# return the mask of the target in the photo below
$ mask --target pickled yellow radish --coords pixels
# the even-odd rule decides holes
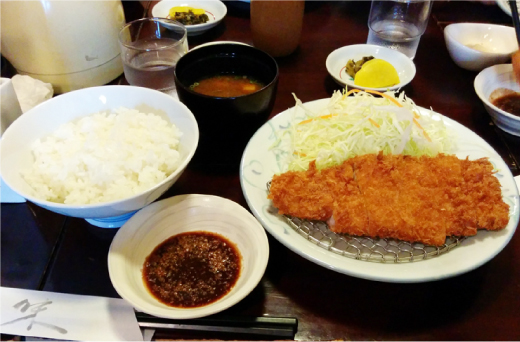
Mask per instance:
[[[400,82],[398,74],[392,64],[384,60],[376,58],[365,62],[359,71],[355,75],[354,80],[354,84],[359,86],[371,88],[381,88],[394,86]]]

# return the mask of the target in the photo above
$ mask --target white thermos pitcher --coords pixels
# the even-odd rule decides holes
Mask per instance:
[[[77,89],[109,83],[123,73],[123,69],[118,42],[118,32],[126,22],[121,1],[63,1],[41,0],[39,1],[0,1],[1,19],[1,53],[13,66],[19,74],[27,75],[53,85],[54,93],[62,93]]]

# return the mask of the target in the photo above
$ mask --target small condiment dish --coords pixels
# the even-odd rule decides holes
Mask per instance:
[[[505,63],[509,61],[512,53],[518,50],[518,45],[515,31],[513,27],[499,25],[479,23],[456,23],[445,26],[444,34],[446,45],[449,53],[452,59],[459,67],[472,71],[480,71],[489,66]]]
[[[120,296],[142,312],[159,317],[178,319],[188,319],[202,317],[217,313],[230,307],[246,297],[257,285],[265,272],[269,255],[269,247],[266,233],[262,226],[251,213],[233,201],[215,196],[190,194],[168,198],[155,203],[136,213],[115,235],[108,254],[108,266],[110,278],[114,287]],[[142,273],[146,259],[159,244],[178,233],[202,231],[218,234],[235,244],[241,256],[241,270],[237,281],[230,291],[217,301],[201,307],[187,308],[172,307],[162,303],[151,294],[145,284]]]
[[[220,0],[207,0],[199,1],[191,0],[187,1],[171,0],[161,0],[152,9],[152,16],[155,17],[169,18],[169,11],[172,7],[181,6],[186,6],[203,9],[208,17],[208,22],[202,24],[186,25],[188,36],[194,36],[202,34],[220,23],[227,14],[227,7]]]
[[[501,129],[506,132],[516,136],[520,136],[520,117],[509,113],[497,107],[491,103],[490,98],[491,95],[495,90],[504,88],[519,92],[520,92],[520,86],[514,77],[512,70],[512,64],[501,64],[486,68],[477,75],[474,82],[474,87],[477,94],[483,103],[486,110],[490,115],[494,123]]]
[[[376,45],[364,44],[356,44],[347,46],[337,49],[330,53],[326,60],[326,67],[329,73],[339,85],[364,90],[372,90],[383,91],[400,89],[412,81],[416,73],[415,65],[412,60],[402,53],[398,51]],[[362,87],[354,84],[354,80],[346,71],[346,65],[349,60],[356,61],[369,56],[384,60],[390,63],[396,70],[398,74],[400,82],[393,86],[382,88],[374,88]]]

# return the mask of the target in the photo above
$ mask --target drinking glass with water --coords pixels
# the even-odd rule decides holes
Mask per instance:
[[[178,60],[188,51],[187,32],[186,27],[177,21],[161,18],[143,18],[129,23],[120,31],[119,38],[125,78],[130,85],[145,87],[158,90],[176,97],[174,71]]]
[[[369,29],[367,44],[379,45],[400,51],[412,59],[414,59],[420,39],[426,28],[430,14],[431,8],[433,1],[429,0],[413,0],[379,1],[373,0],[371,6],[368,23]]]

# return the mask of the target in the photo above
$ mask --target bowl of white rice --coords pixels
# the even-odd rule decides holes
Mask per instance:
[[[102,227],[119,227],[132,215],[158,198],[180,177],[195,153],[199,138],[197,122],[189,109],[179,101],[161,92],[141,87],[121,86],[104,86],[83,89],[60,95],[35,107],[21,116],[8,127],[1,139],[1,175],[6,184],[21,196],[34,203],[49,210],[68,216],[84,218],[93,224]]]

